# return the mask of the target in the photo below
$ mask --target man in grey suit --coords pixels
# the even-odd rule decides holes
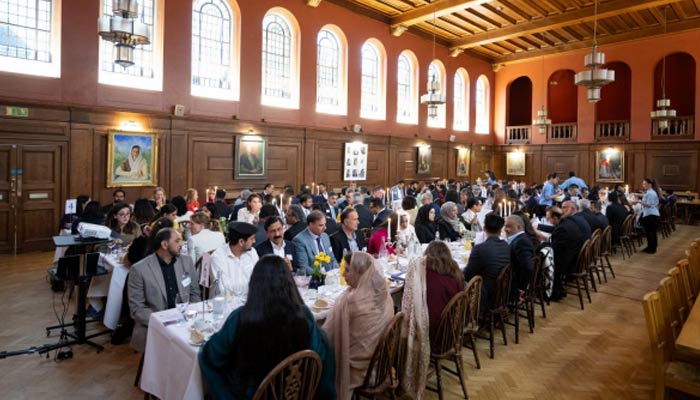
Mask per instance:
[[[199,276],[190,257],[180,255],[182,244],[182,237],[175,229],[167,228],[158,232],[153,240],[154,253],[148,256],[131,267],[128,282],[128,299],[131,315],[135,322],[130,345],[136,350],[142,353],[145,349],[149,319],[152,313],[175,307],[176,298],[178,294],[191,302],[197,302],[201,300],[199,285]]]
[[[332,255],[333,251],[329,237],[325,232],[326,228],[326,218],[323,212],[314,209],[307,218],[307,228],[293,238],[293,242],[296,246],[298,262],[298,267],[304,269],[308,273],[312,273],[315,256],[322,251],[330,256],[331,261],[326,267],[327,270],[334,269],[339,267],[337,260]]]

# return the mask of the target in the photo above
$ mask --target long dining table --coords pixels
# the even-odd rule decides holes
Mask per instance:
[[[688,317],[682,328],[681,332],[676,340],[675,345],[674,357],[687,362],[700,366],[700,297],[696,299]]]

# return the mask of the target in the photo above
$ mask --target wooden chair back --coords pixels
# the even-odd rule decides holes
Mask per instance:
[[[632,213],[627,216],[623,222],[622,226],[621,233],[624,236],[631,237],[634,227],[634,219],[636,217]]]
[[[259,386],[253,397],[253,400],[302,400],[313,399],[317,387],[320,381],[322,370],[322,363],[319,355],[311,350],[303,350],[289,356],[279,363],[273,370],[268,373]]]
[[[438,328],[434,345],[431,350],[432,355],[440,356],[452,352],[460,354],[462,343],[463,329],[465,325],[466,312],[468,300],[466,291],[462,291],[454,296],[447,305],[442,312]]]
[[[665,365],[670,361],[672,352],[672,344],[667,341],[668,334],[665,331],[663,313],[660,297],[658,292],[654,291],[646,294],[643,299],[643,305],[654,367],[654,373],[656,382],[663,382],[664,378]]]
[[[481,291],[483,284],[483,279],[481,276],[477,275],[470,280],[466,286],[464,291],[467,293],[467,307],[465,321],[465,330],[477,331],[479,324],[479,316]]]
[[[694,240],[690,247],[688,260],[689,262],[689,274],[691,282],[691,286],[694,291],[694,295],[697,297],[700,292],[700,240]]]
[[[600,248],[600,255],[604,256],[609,255],[611,250],[612,244],[612,226],[608,225],[601,233]]]
[[[673,280],[673,285],[675,288],[674,304],[676,313],[679,317],[682,322],[685,322],[689,312],[689,309],[687,305],[687,297],[685,294],[685,290],[683,286],[680,270],[678,267],[672,267],[668,272],[669,277]]]
[[[688,306],[689,311],[691,309],[694,303],[695,299],[694,293],[691,282],[689,262],[688,259],[682,259],[677,262],[677,266],[680,272],[681,281],[683,285],[684,297]]]
[[[536,296],[536,292],[539,278],[542,272],[543,264],[542,257],[537,253],[533,258],[533,269],[525,294],[525,298],[528,300],[533,300]]]
[[[509,306],[509,299],[512,280],[512,269],[509,262],[502,269],[497,278],[494,296],[494,300],[492,304],[492,310],[501,309],[507,310]]]
[[[674,281],[671,277],[667,276],[662,279],[659,286],[658,291],[662,307],[664,324],[667,334],[666,340],[674,343],[682,327],[682,323],[678,314],[675,310],[676,308],[676,302],[679,297],[677,291]]]
[[[602,236],[602,232],[600,229],[596,229],[593,233],[591,237],[590,249],[589,258],[589,265],[594,265],[597,261],[600,255],[600,245]]]
[[[362,385],[362,389],[366,391],[372,391],[384,386],[387,381],[390,388],[394,389],[398,387],[397,373],[401,370],[399,363],[400,357],[401,331],[404,314],[400,311],[392,319],[382,334],[375,349]],[[391,372],[394,368],[394,373]]]
[[[591,239],[587,239],[582,246],[580,250],[578,255],[574,272],[578,274],[585,273],[587,268],[590,263],[590,257]]]

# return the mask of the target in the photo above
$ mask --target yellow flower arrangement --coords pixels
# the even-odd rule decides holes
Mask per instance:
[[[315,256],[315,260],[313,264],[314,268],[313,269],[312,275],[319,277],[325,273],[325,265],[330,263],[331,260],[329,255],[328,255],[323,252],[320,252]]]

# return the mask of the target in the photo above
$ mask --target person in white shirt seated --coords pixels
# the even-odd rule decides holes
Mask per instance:
[[[267,217],[264,223],[264,228],[267,239],[256,245],[255,249],[259,257],[270,254],[276,255],[284,259],[290,270],[297,270],[298,264],[296,253],[296,247],[293,242],[284,239],[284,225],[282,219],[277,216]]]
[[[256,193],[251,193],[248,197],[246,201],[246,206],[238,211],[237,218],[237,222],[246,222],[252,224],[257,224],[260,210],[262,206],[262,201],[260,196]]]
[[[248,286],[251,274],[255,265],[259,258],[257,253],[253,247],[255,243],[255,234],[258,230],[254,225],[244,222],[232,222],[228,224],[228,242],[217,248],[212,255],[211,268],[214,278],[218,279],[221,273],[221,282],[225,291],[232,294],[240,300],[247,298]]]
[[[190,216],[190,236],[187,242],[187,248],[190,257],[195,265],[204,253],[213,251],[225,243],[225,239],[221,231],[213,231],[208,228],[211,222],[210,218],[204,211],[199,211]],[[218,221],[213,222],[218,224]]]
[[[464,222],[467,229],[473,231],[479,231],[480,229],[478,217],[479,212],[481,212],[482,206],[481,200],[471,196],[467,202],[467,210],[463,213],[461,217]]]

